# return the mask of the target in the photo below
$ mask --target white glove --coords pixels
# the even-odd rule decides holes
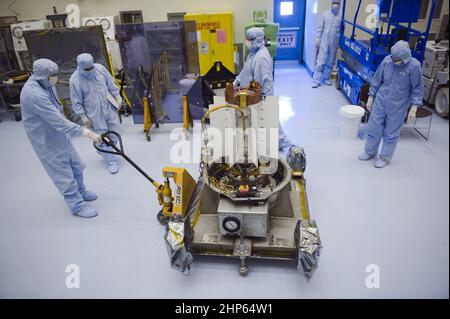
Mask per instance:
[[[318,41],[318,43],[317,41],[315,45],[314,58],[314,67],[316,66],[318,57],[319,56],[320,46],[320,41]]]
[[[89,118],[85,115],[84,114],[80,116],[84,127],[88,129],[93,129],[93,125]]]
[[[82,135],[89,138],[90,139],[96,143],[102,143],[102,139],[101,135],[98,134],[89,129],[85,128],[84,127]]]
[[[315,42],[315,47],[318,48],[320,47],[321,39],[321,37],[316,37]]]
[[[233,89],[236,90],[237,90],[237,89],[239,85],[239,80],[236,78],[233,83]]]
[[[123,100],[122,99],[121,95],[119,94],[115,95],[114,97],[117,102],[118,108],[120,109],[122,105]]]
[[[413,105],[410,110],[408,114],[407,123],[410,123],[415,120],[416,116],[416,114],[418,106],[415,106]]]
[[[319,38],[317,41],[316,39],[315,46],[315,56],[317,57],[319,53],[320,47],[321,42]]]
[[[374,100],[375,99],[371,96],[370,95],[366,104],[366,107],[369,112],[371,112]]]

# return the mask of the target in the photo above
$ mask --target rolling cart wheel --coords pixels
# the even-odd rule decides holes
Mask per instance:
[[[440,88],[436,95],[435,102],[435,108],[436,112],[439,116],[443,118],[447,118],[449,115],[449,88],[447,87],[444,87]]]
[[[22,118],[21,113],[18,112],[14,114],[14,117],[15,121],[19,122],[20,120],[21,122]]]
[[[246,262],[246,257],[240,257],[240,265],[238,267],[239,274],[243,277],[247,276],[249,271],[249,268]]]
[[[163,214],[162,210],[160,210],[157,215],[158,222],[163,226],[167,226],[169,221],[169,218],[163,215]]]
[[[249,269],[248,265],[240,265],[238,271],[239,269],[239,274],[243,277],[247,276],[249,271]]]

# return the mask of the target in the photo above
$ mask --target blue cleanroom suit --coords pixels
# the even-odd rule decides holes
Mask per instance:
[[[101,134],[107,131],[118,131],[117,118],[117,110],[108,99],[108,95],[116,100],[117,104],[121,104],[120,91],[114,82],[113,78],[106,68],[99,64],[94,63],[92,55],[84,53],[77,56],[77,69],[72,75],[70,79],[70,92],[73,111],[80,116],[85,126],[93,129],[96,133]],[[117,157],[111,154],[101,153],[108,166],[111,173],[117,173],[118,169]],[[111,149],[104,144],[100,147],[110,150]]]
[[[265,46],[264,31],[259,28],[255,27],[247,30],[246,37],[246,44],[249,50],[249,53],[242,70],[232,85],[236,88],[239,86],[244,87],[248,87],[251,81],[254,80],[261,84],[262,92],[263,96],[270,96],[274,94],[273,83],[273,60],[268,50]],[[280,122],[279,129],[279,149],[284,150],[289,148],[294,145],[288,138],[283,129]]]
[[[317,56],[315,68],[314,67],[313,84],[314,89],[319,86],[322,80],[323,79],[325,85],[331,85],[330,77],[336,60],[336,56],[339,45],[339,38],[341,19],[339,12],[340,1],[336,0],[332,0],[332,8],[324,13],[321,18],[317,31],[316,44]]]
[[[85,166],[70,140],[70,136],[84,135],[89,137],[90,131],[66,119],[62,114],[62,106],[58,99],[54,84],[49,81],[49,77],[55,77],[59,70],[57,65],[53,61],[46,59],[38,59],[33,64],[33,73],[24,86],[21,92],[20,99],[23,122],[26,133],[33,148],[48,174],[59,191],[73,214],[83,217],[93,217],[97,214],[96,210],[85,205],[85,200],[95,200],[97,195],[86,190],[83,179],[83,170]]]
[[[365,160],[369,159],[377,154],[382,138],[383,144],[379,157],[380,159],[376,166],[385,166],[392,158],[398,141],[400,137],[400,131],[403,125],[409,109],[412,106],[410,113],[414,113],[415,117],[415,110],[422,105],[424,89],[420,62],[411,56],[411,51],[407,42],[403,41],[399,41],[391,48],[391,55],[386,57],[381,63],[372,79],[369,94],[369,99],[373,99],[373,107],[371,107],[371,113],[369,122],[366,129],[366,137],[365,152],[360,159]]]

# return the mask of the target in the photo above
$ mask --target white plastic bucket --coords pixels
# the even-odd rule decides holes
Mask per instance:
[[[341,116],[341,126],[340,133],[341,137],[349,139],[353,139],[357,138],[358,134],[359,127],[361,120],[365,113],[365,111],[362,107],[354,105],[347,105],[340,108],[339,112]]]

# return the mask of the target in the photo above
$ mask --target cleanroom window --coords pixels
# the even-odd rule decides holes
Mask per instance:
[[[284,2],[280,2],[280,15],[283,16],[293,15],[293,1],[282,1]]]

